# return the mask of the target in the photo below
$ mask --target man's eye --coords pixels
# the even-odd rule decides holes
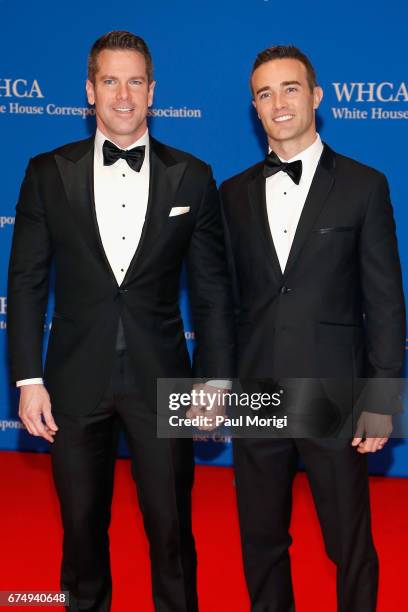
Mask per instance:
[[[114,83],[114,79],[105,79],[104,82],[105,84],[110,85]]]
[[[130,84],[133,85],[141,85],[142,83],[142,81],[140,80],[134,80],[130,81]]]
[[[259,96],[260,99],[264,99],[270,96],[270,93],[268,92],[262,92]]]
[[[288,87],[286,91],[289,93],[292,93],[298,91],[298,88],[296,87],[291,86],[293,87]]]

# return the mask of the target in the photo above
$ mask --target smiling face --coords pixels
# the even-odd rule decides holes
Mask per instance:
[[[94,83],[87,79],[86,87],[88,102],[95,105],[97,126],[105,136],[122,148],[128,147],[140,138],[147,129],[147,112],[153,101],[154,81],[148,82],[145,59],[141,53],[131,50],[109,50],[105,49],[99,53],[97,60],[97,69]]]
[[[321,87],[314,87],[311,91],[307,78],[306,67],[297,59],[285,58],[272,60],[260,65],[253,73],[251,83],[254,98],[253,102],[268,138],[269,145],[282,159],[290,159],[305,149],[313,143],[316,137],[315,112],[319,105],[323,95]]]

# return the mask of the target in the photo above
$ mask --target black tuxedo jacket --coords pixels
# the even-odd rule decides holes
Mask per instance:
[[[399,377],[402,369],[405,344],[405,312],[395,228],[387,181],[382,174],[349,158],[336,154],[325,144],[297,229],[284,274],[281,270],[269,228],[265,195],[265,180],[262,173],[263,163],[259,163],[225,182],[220,189],[232,268],[235,281],[235,296],[238,309],[238,358],[239,376],[244,379],[300,377],[350,380],[363,377],[378,380],[371,388],[374,392],[365,400],[365,410],[387,413],[398,400],[383,381]]]
[[[127,345],[137,378],[149,401],[155,402],[156,377],[187,377],[192,375],[179,308],[179,287],[182,262],[186,260],[193,319],[197,339],[193,375],[215,378],[231,377],[233,360],[232,309],[224,255],[224,247],[218,195],[210,167],[192,156],[151,139],[150,188],[146,219],[140,242],[123,282],[119,287],[103,250],[97,224],[93,196],[94,137],[73,143],[34,158],[29,163],[18,202],[9,273],[8,326],[12,379],[16,380],[43,376],[42,357],[43,329],[51,262],[55,264],[55,310],[48,348],[44,377],[55,411],[86,414],[94,409],[103,393],[111,372],[119,318],[123,321]],[[172,206],[190,206],[189,213],[168,217]]]

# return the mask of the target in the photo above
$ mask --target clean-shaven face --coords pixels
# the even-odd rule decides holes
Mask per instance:
[[[316,138],[315,117],[315,111],[319,106],[323,93],[320,87],[316,87],[311,91],[307,79],[306,67],[299,60],[286,58],[272,60],[261,65],[254,71],[251,81],[253,96],[253,102],[268,138],[269,143],[272,149],[290,151],[294,155],[310,146]]]
[[[147,112],[153,101],[153,94],[155,82],[148,83],[145,58],[139,52],[131,50],[102,50],[98,56],[97,61],[97,70],[94,83],[87,81],[86,87],[88,102],[95,105],[97,127],[102,131],[105,136],[122,148],[129,146],[141,137],[147,128]]]

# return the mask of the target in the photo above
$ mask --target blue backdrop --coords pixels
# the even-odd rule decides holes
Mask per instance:
[[[325,94],[319,113],[318,125],[322,138],[336,150],[382,170],[389,179],[394,206],[405,282],[408,275],[406,149],[408,133],[408,102],[405,40],[408,9],[404,0],[390,0],[386,3],[347,0],[331,5],[322,0],[311,3],[294,0],[288,5],[272,0],[208,0],[204,3],[160,0],[128,3],[124,6],[109,0],[56,2],[48,0],[39,2],[0,0],[0,166],[1,172],[0,195],[0,449],[46,449],[46,444],[31,438],[20,427],[17,415],[17,393],[9,384],[6,362],[7,265],[14,220],[14,209],[21,180],[29,157],[67,142],[86,137],[94,128],[94,121],[85,97],[86,60],[90,45],[100,34],[113,29],[129,29],[145,38],[153,54],[157,87],[150,129],[155,137],[176,147],[190,151],[212,164],[217,180],[221,181],[260,159],[265,153],[265,141],[250,103],[248,76],[256,52],[272,44],[294,43],[312,58]],[[408,444],[402,439],[392,441],[380,455],[372,458],[372,472],[408,475]],[[198,461],[230,463],[229,444],[199,443],[196,452]],[[186,306],[184,307],[187,338],[193,337]]]

